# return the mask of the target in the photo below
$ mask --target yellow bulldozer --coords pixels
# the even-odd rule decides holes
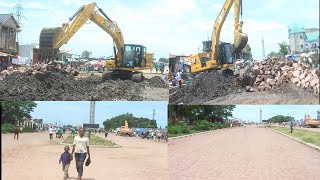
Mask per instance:
[[[305,127],[316,128],[320,127],[320,119],[316,120],[317,119],[312,119],[312,118],[309,114],[305,114],[305,123],[302,125]]]
[[[226,0],[221,11],[220,12],[215,22],[214,27],[212,33],[212,40],[208,42],[207,46],[211,48],[201,53],[194,54],[190,56],[191,62],[191,72],[194,73],[217,69],[222,69],[229,70],[229,68],[234,65],[234,61],[233,54],[240,53],[247,44],[248,40],[247,34],[243,33],[242,30],[243,21],[240,21],[240,9],[242,15],[242,0]],[[233,46],[229,43],[220,42],[220,34],[222,27],[229,12],[234,3],[234,17],[235,15],[234,24],[234,42]],[[224,71],[229,73],[233,71],[231,71]]]
[[[139,82],[143,80],[143,73],[138,70],[151,69],[153,55],[152,53],[148,53],[145,46],[137,44],[124,44],[124,41],[122,33],[116,22],[112,20],[106,15],[102,9],[98,7],[96,3],[90,3],[81,7],[74,15],[70,17],[68,23],[63,23],[61,27],[47,28],[43,28],[40,34],[39,45],[39,58],[40,62],[49,62],[58,59],[59,48],[68,42],[81,27],[89,20],[91,20],[112,37],[114,46],[114,61],[109,63],[110,71],[105,71],[102,76],[102,81],[120,78],[121,79],[130,79],[134,81]]]

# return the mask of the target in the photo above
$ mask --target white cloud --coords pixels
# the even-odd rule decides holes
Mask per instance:
[[[0,7],[7,7],[5,8],[9,7],[12,7],[16,6],[16,3],[2,2],[0,2]]]

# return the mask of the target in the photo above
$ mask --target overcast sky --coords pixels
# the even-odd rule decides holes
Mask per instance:
[[[202,41],[211,37],[212,29],[215,20],[222,7],[225,0],[140,0],[133,1],[125,0],[96,0],[99,7],[103,9],[107,15],[117,23],[123,32],[125,43],[135,43],[145,45],[150,52],[154,52],[156,58],[167,57],[169,53],[176,54],[190,54],[197,53],[200,46],[202,46]],[[315,27],[319,27],[319,0],[273,0],[263,1],[243,0],[243,20],[244,22],[243,31],[247,33],[254,58],[262,58],[261,38],[264,34],[266,55],[272,51],[278,51],[278,47],[277,43],[284,41],[288,42],[288,25],[296,22],[304,24],[305,28]],[[89,2],[85,0],[20,0],[24,9],[22,14],[28,19],[22,19],[23,25],[21,36],[21,44],[38,43],[40,31],[44,27],[52,27],[59,26],[63,23],[78,10],[80,6]],[[112,40],[110,36],[92,22],[83,26],[79,31],[62,49],[71,49],[75,53],[79,54],[85,50],[93,51],[93,56],[107,56],[112,55]],[[227,42],[233,42],[233,9],[231,9],[221,33],[221,40]],[[0,5],[0,13],[10,13],[15,11],[14,6],[18,0],[1,0]]]
[[[237,105],[233,113],[233,117],[238,118],[239,118],[244,121],[255,122],[260,122],[260,107],[262,110],[262,119],[265,120],[277,115],[292,116],[295,120],[299,120],[304,119],[304,114],[308,114],[314,119],[318,118],[317,117],[317,111],[320,111],[320,106],[318,105]]]
[[[118,115],[121,115],[125,113],[132,113],[136,117],[143,117],[151,119],[153,118],[153,109],[155,109],[155,119],[157,123],[158,127],[164,128],[167,124],[167,107],[168,103],[165,101],[96,101],[95,118],[95,123],[100,125],[100,127],[103,127],[103,121],[104,121]],[[31,114],[33,119],[43,119],[45,123],[52,123],[56,122],[65,125],[81,125],[84,123],[89,123],[90,115],[90,101],[37,101],[37,106]]]

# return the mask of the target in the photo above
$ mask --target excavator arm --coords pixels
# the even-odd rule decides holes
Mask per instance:
[[[246,45],[248,41],[248,36],[244,33],[242,33],[242,22],[239,22],[240,10],[240,9],[242,5],[242,0],[226,0],[221,11],[220,12],[216,20],[213,28],[212,37],[212,55],[211,57],[215,60],[216,60],[218,56],[219,48],[220,35],[222,27],[229,12],[233,4],[234,4],[234,14],[235,18],[234,19],[234,47],[233,52],[235,53],[239,53]]]
[[[117,49],[115,53],[116,59],[116,64],[121,63],[122,57],[122,53],[124,45],[123,37],[120,29],[115,22],[110,19],[103,11],[100,7],[98,9],[104,17],[102,17],[96,10],[95,12],[95,7],[97,7],[96,3],[92,3],[83,6],[71,17],[69,18],[69,22],[73,21],[70,26],[69,23],[63,23],[61,27],[49,28],[45,28],[41,30],[39,48],[40,52],[39,57],[41,61],[51,61],[58,58],[57,57],[59,49],[62,45],[67,43],[74,35],[89,19],[95,23],[112,37]]]

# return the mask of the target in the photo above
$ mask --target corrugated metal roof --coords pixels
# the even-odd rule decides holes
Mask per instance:
[[[298,33],[305,32],[304,26],[302,24],[294,23],[295,24],[290,24],[288,28],[288,32],[289,34],[292,33]]]
[[[12,16],[14,20],[16,25],[17,25],[17,28],[21,28],[20,27],[18,23],[12,13],[10,14],[0,14],[0,24],[1,24],[11,17]]]
[[[319,39],[319,32],[312,32],[310,33],[306,33],[306,41],[318,41]]]

